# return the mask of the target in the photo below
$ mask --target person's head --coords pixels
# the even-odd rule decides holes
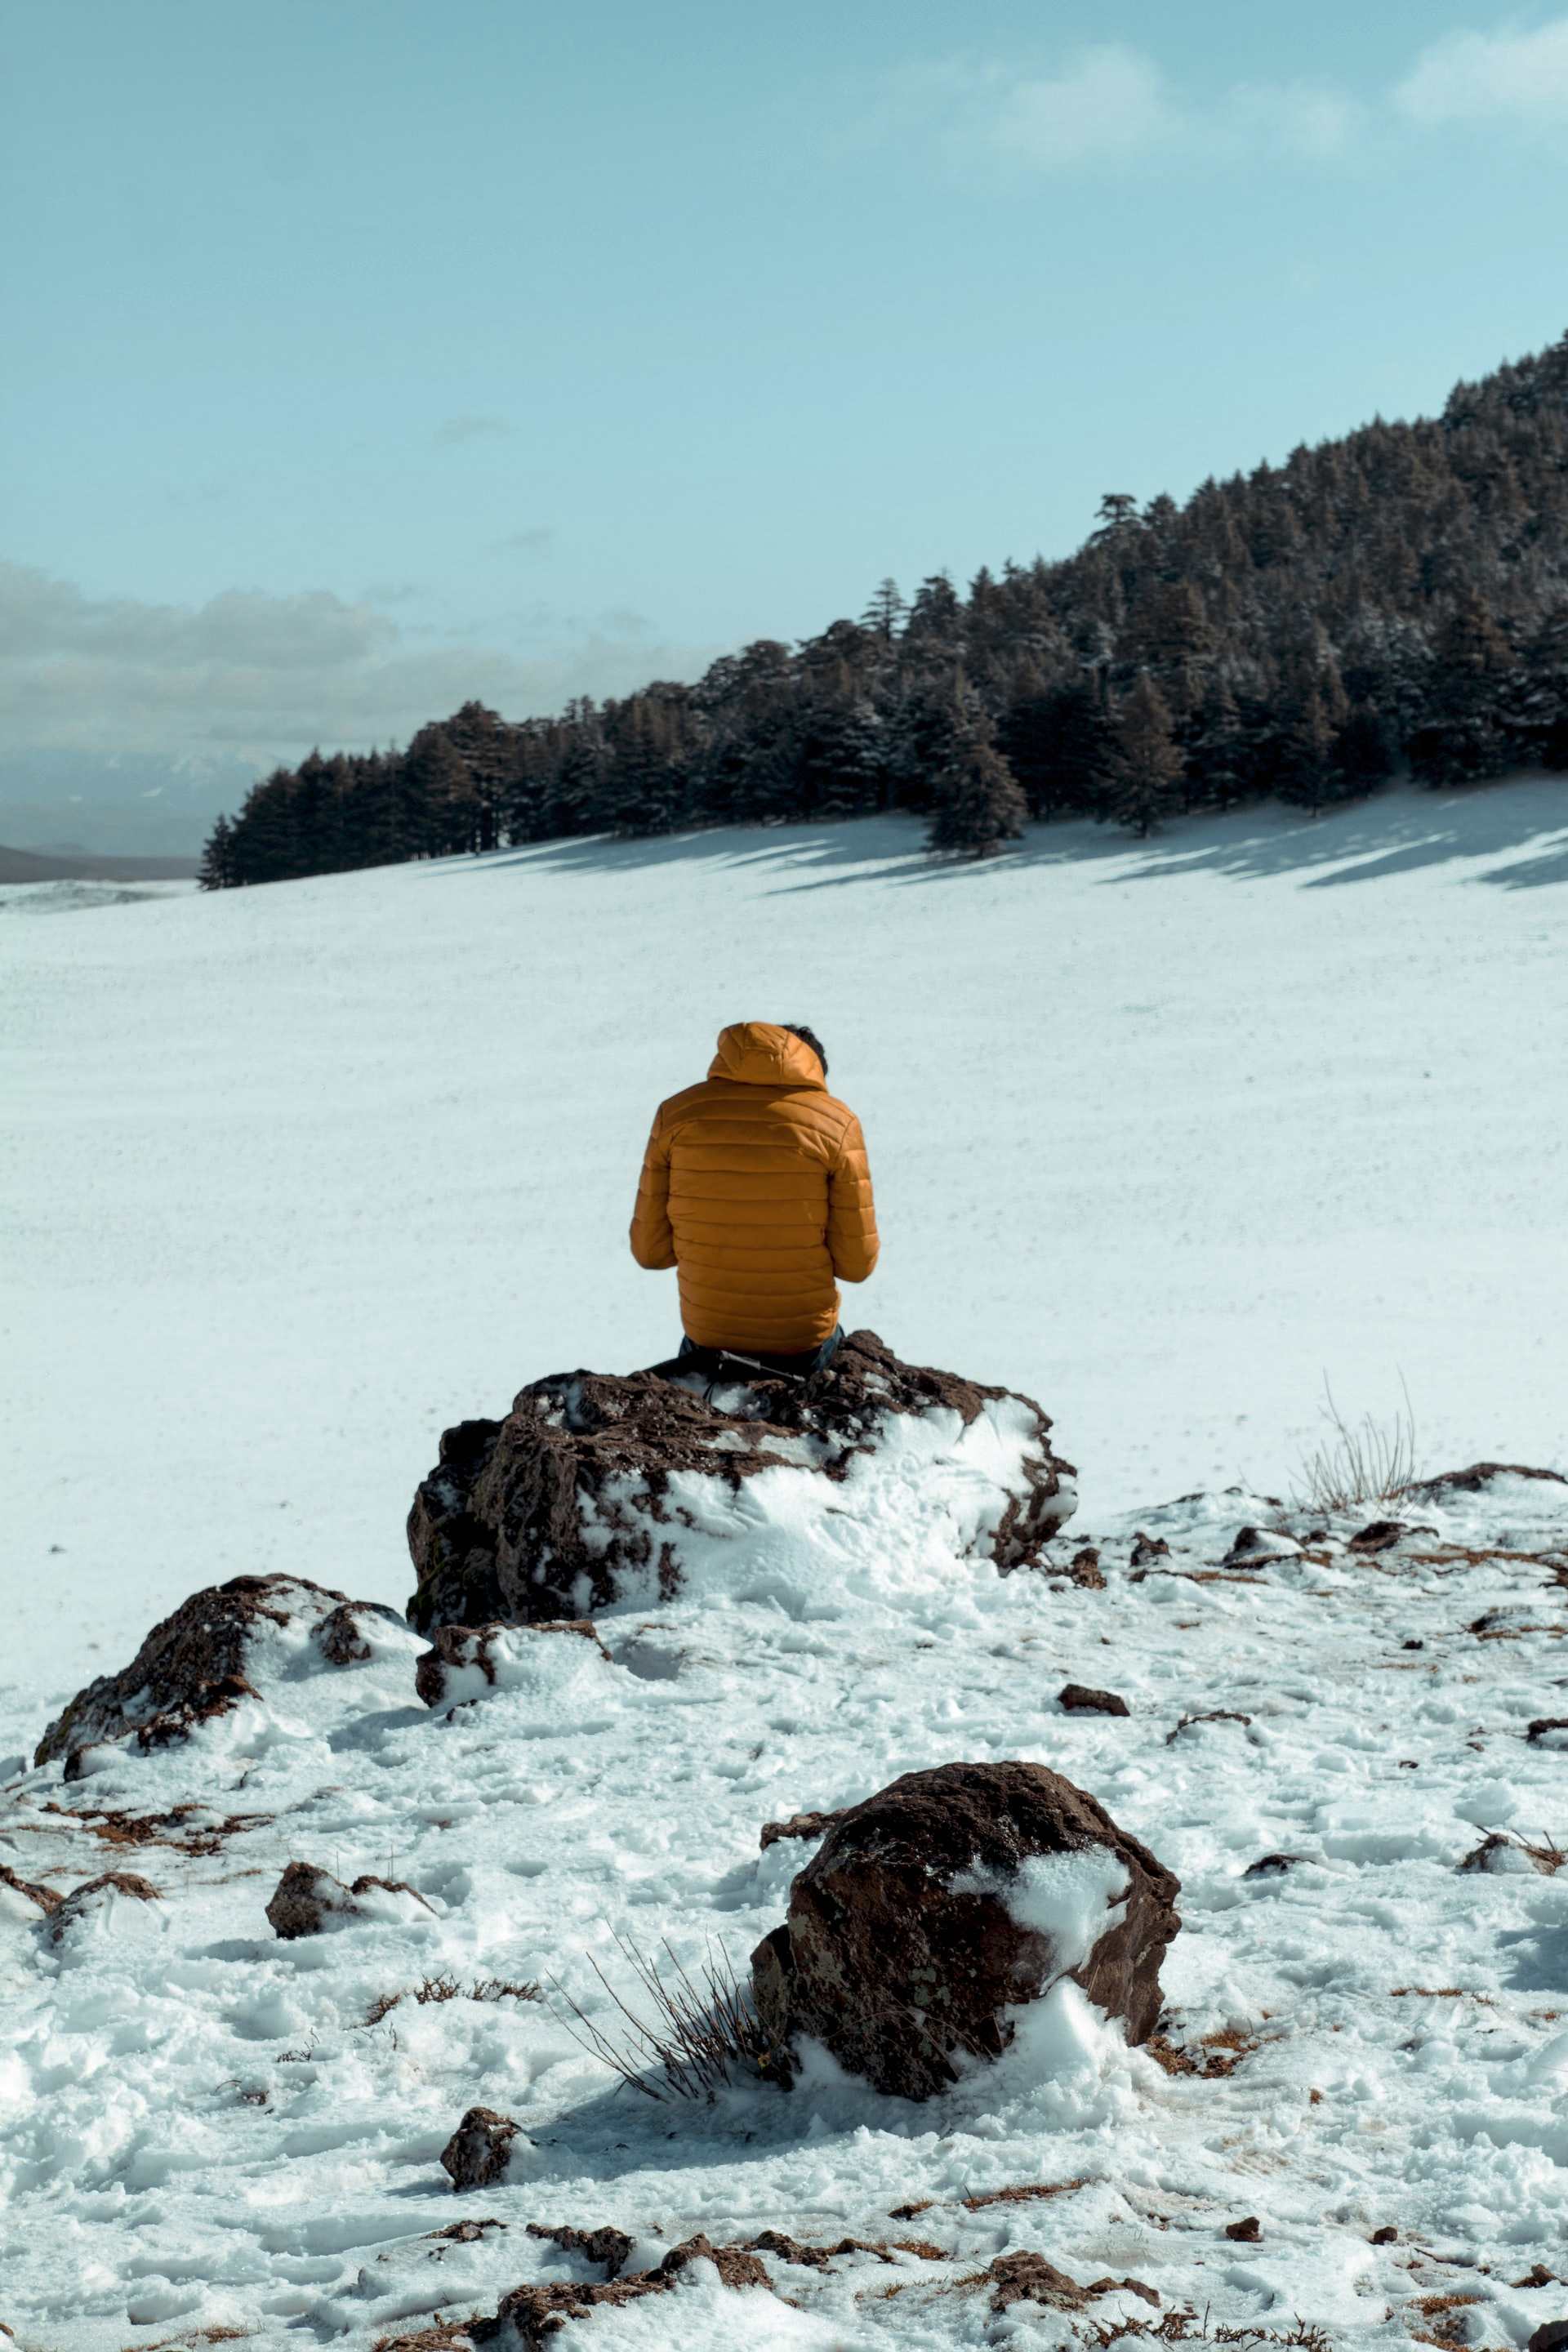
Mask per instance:
[[[800,1039],[816,1054],[822,1066],[823,1078],[826,1079],[828,1066],[826,1051],[819,1038],[810,1027],[800,1024],[782,1024],[787,1032]]]

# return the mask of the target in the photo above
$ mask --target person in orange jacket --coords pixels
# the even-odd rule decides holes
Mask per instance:
[[[723,1029],[707,1078],[660,1105],[647,1148],[630,1234],[631,1254],[644,1269],[678,1269],[683,1352],[727,1350],[801,1373],[825,1367],[842,1336],[837,1283],[867,1280],[877,1265],[879,1248],[867,1151],[858,1118],[826,1089],[826,1055],[812,1030],[803,1025],[746,1021]]]

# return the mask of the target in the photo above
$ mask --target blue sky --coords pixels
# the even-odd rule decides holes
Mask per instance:
[[[291,757],[312,742],[384,742],[475,691],[512,715],[675,674],[758,634],[795,637],[860,607],[875,581],[1070,550],[1106,488],[1175,492],[1366,419],[1432,410],[1453,383],[1568,330],[1568,14],[1407,1],[1026,6],[1018,0],[805,0],[771,11],[729,1],[265,0],[6,0],[1,10],[5,495],[0,540],[0,721],[9,745]]]

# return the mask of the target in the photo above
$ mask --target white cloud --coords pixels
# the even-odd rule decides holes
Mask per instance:
[[[1408,120],[1432,126],[1500,119],[1537,124],[1568,123],[1568,16],[1530,30],[1510,29],[1493,33],[1464,32],[1445,37],[1426,49],[1394,93],[1395,106]]]
[[[406,738],[422,723],[476,696],[512,718],[559,709],[571,696],[621,694],[654,677],[695,677],[716,649],[663,644],[642,615],[616,610],[592,616],[535,614],[540,642],[525,655],[474,640],[433,643],[426,630],[321,590],[282,595],[232,589],[198,606],[155,604],[127,598],[89,598],[73,584],[28,567],[0,563],[0,730],[13,745],[34,750],[193,755],[221,748],[263,761],[298,757],[312,744],[350,749]]]
[[[884,84],[884,121],[899,128],[934,127],[956,157],[990,154],[1035,170],[1052,172],[1185,157],[1194,160],[1285,154],[1306,161],[1330,160],[1345,151],[1363,126],[1366,110],[1357,100],[1331,88],[1301,84],[1237,84],[1198,99],[1175,91],[1154,58],[1130,45],[1112,43],[1081,48],[1051,71],[1030,71],[994,61],[957,58],[901,68]]]
[[[1140,153],[1170,139],[1179,127],[1154,62],[1133,49],[1115,44],[1084,50],[1058,75],[1018,79],[999,93],[989,125],[990,142],[999,151],[1044,168],[1065,168],[1089,161]]]

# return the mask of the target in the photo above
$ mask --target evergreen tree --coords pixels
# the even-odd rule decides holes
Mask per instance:
[[[889,647],[899,635],[901,624],[909,609],[894,580],[889,576],[879,583],[868,601],[860,625]]]
[[[1171,711],[1153,679],[1145,673],[1138,678],[1116,716],[1111,814],[1142,839],[1179,805],[1184,761],[1174,740]]]
[[[1004,758],[995,748],[994,729],[977,702],[965,709],[953,732],[947,756],[936,777],[937,798],[926,844],[931,850],[976,858],[994,855],[1005,842],[1021,836],[1028,814],[1025,799]]]
[[[227,816],[221,814],[216,819],[204,849],[198,870],[198,886],[205,890],[229,887],[237,880],[233,850],[233,828]]]

